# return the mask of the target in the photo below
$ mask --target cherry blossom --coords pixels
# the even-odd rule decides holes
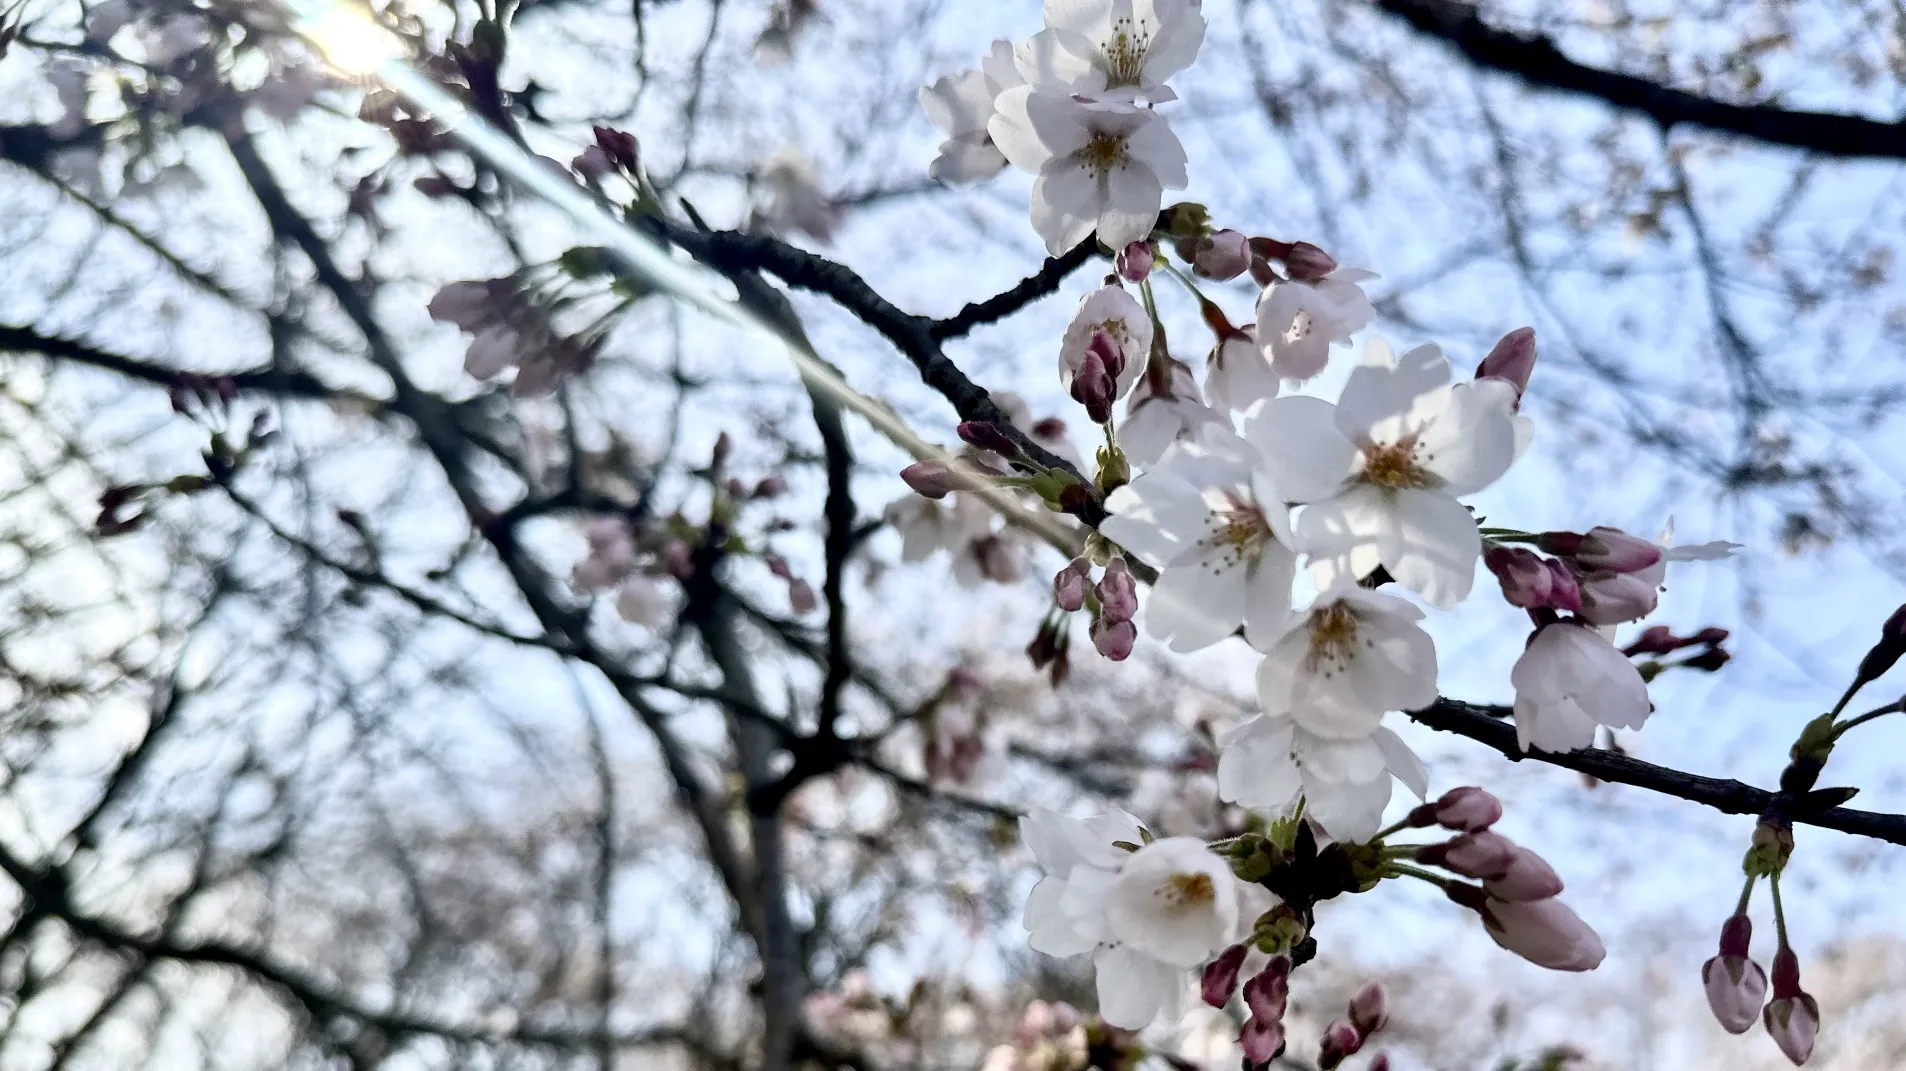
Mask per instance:
[[[1564,903],[1552,898],[1528,902],[1513,902],[1490,898],[1479,908],[1486,931],[1499,946],[1545,968],[1566,971],[1586,971],[1598,967],[1605,955],[1605,947],[1598,934]]]
[[[1125,397],[1144,375],[1154,335],[1153,323],[1138,300],[1116,283],[1108,283],[1082,298],[1061,338],[1059,368],[1061,385],[1070,389],[1076,376],[1096,351],[1103,361],[1112,361],[1106,371],[1115,382],[1114,397]]]
[[[1198,385],[1189,368],[1177,361],[1171,361],[1170,395],[1156,393],[1150,376],[1142,376],[1129,399],[1126,419],[1117,429],[1118,444],[1133,464],[1148,466],[1157,463],[1174,442],[1194,437],[1207,426],[1229,430],[1229,421],[1199,400]]]
[[[1199,0],[1044,0],[1045,29],[1016,48],[1020,73],[1033,85],[1054,85],[1069,93],[1126,101],[1142,98],[1158,103],[1176,98],[1164,82],[1193,63],[1207,29]]]
[[[1385,711],[1417,709],[1433,702],[1437,695],[1436,653],[1432,639],[1418,624],[1424,612],[1404,599],[1358,588],[1346,582],[1325,593],[1279,637],[1269,643],[1256,677],[1260,699],[1266,711],[1286,711],[1304,730],[1329,739],[1364,738],[1377,729]]]
[[[1265,476],[1266,462],[1248,443],[1214,425],[1197,439],[1172,446],[1161,463],[1109,496],[1105,505],[1111,514],[1101,532],[1163,568],[1145,610],[1147,632],[1182,652],[1210,646],[1244,626],[1250,635],[1277,635],[1288,617],[1296,562],[1284,499]]]
[[[991,515],[984,503],[969,495],[949,494],[944,503],[913,495],[908,495],[889,504],[884,512],[885,519],[902,536],[902,562],[922,562],[940,550],[953,550],[964,545],[990,528]]]
[[[919,91],[919,99],[930,120],[947,136],[929,170],[930,177],[950,183],[968,183],[993,176],[1006,166],[1006,158],[994,144],[987,126],[995,112],[994,102],[1004,90],[1025,84],[1015,65],[1011,41],[995,41],[992,53],[982,60],[981,68],[946,76]]]
[[[1378,276],[1366,270],[1341,268],[1314,282],[1294,280],[1276,282],[1264,290],[1257,305],[1256,335],[1265,358],[1280,377],[1295,380],[1307,380],[1323,370],[1332,344],[1348,345],[1353,335],[1371,323],[1376,311],[1359,284]]]
[[[1287,715],[1262,715],[1246,722],[1222,738],[1218,771],[1220,798],[1247,808],[1276,811],[1285,808],[1301,795],[1306,801],[1306,814],[1336,840],[1365,841],[1377,832],[1390,797],[1392,776],[1402,780],[1420,798],[1426,793],[1427,777],[1420,761],[1401,739],[1388,728],[1379,728],[1365,738],[1331,739],[1312,734]]]
[[[1328,586],[1340,577],[1363,578],[1381,565],[1400,583],[1445,610],[1462,601],[1471,589],[1482,542],[1475,520],[1456,498],[1483,489],[1502,475],[1514,460],[1513,389],[1506,381],[1490,378],[1451,386],[1449,363],[1434,344],[1416,347],[1397,358],[1381,339],[1372,339],[1336,405],[1307,396],[1280,398],[1265,404],[1246,426],[1245,433],[1268,461],[1271,478],[1294,502],[1311,504],[1298,516],[1297,534],[1311,554],[1319,585]]]
[[[1031,220],[1052,255],[1059,256],[1097,231],[1099,240],[1114,249],[1147,238],[1155,227],[1165,188],[1182,189],[1187,183],[1185,150],[1163,119],[1153,111],[1110,102],[1097,102],[1025,86],[1007,90],[996,100],[997,113],[987,126],[996,146],[1013,165],[1036,175],[1031,198]]]
[[[1524,752],[1534,748],[1552,752],[1565,752],[1592,745],[1597,726],[1640,728],[1651,711],[1646,685],[1635,666],[1599,633],[1576,622],[1564,620],[1539,629],[1510,673],[1516,692],[1514,715],[1519,745]]]
[[[1214,409],[1236,413],[1246,412],[1259,401],[1276,397],[1283,381],[1258,345],[1255,325],[1247,325],[1222,334],[1208,357],[1204,397]]]
[[[1761,966],[1749,957],[1752,928],[1751,920],[1745,914],[1735,914],[1723,924],[1718,954],[1704,963],[1701,970],[1703,983],[1710,1008],[1718,1022],[1731,1034],[1744,1034],[1759,1019],[1767,988],[1767,977]]]
[[[1230,939],[1238,922],[1237,882],[1226,862],[1195,837],[1170,837],[1152,842],[1131,855],[1105,893],[1105,913],[1110,930],[1117,940],[1148,957],[1185,968],[1200,966]]]

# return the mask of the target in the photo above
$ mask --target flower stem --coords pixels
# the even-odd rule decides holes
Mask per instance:
[[[1752,894],[1758,877],[1750,875],[1746,880],[1736,908],[1735,915],[1745,915],[1749,907]]]
[[[1440,888],[1447,888],[1449,884],[1449,879],[1424,869],[1409,864],[1397,863],[1392,862],[1387,864],[1385,868],[1386,876],[1405,876],[1414,877],[1432,884]]]
[[[1371,841],[1380,841],[1410,826],[1408,817],[1395,823],[1381,830],[1371,838]]]
[[[1889,714],[1901,712],[1906,709],[1906,696],[1902,699],[1859,715],[1835,726],[1833,735],[1836,740],[1851,728]]]
[[[1784,949],[1789,947],[1788,935],[1784,913],[1784,907],[1780,889],[1780,875],[1776,872],[1770,876],[1778,943],[1779,947]]]

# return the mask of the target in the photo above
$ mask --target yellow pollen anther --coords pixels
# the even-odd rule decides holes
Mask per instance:
[[[1394,489],[1422,489],[1437,487],[1439,482],[1435,476],[1416,462],[1414,455],[1414,441],[1407,440],[1387,446],[1368,446],[1364,448],[1365,464],[1363,475],[1366,480],[1377,485]]]
[[[1322,666],[1344,662],[1354,655],[1357,641],[1358,623],[1352,611],[1340,602],[1314,617],[1310,626],[1311,632],[1308,659],[1308,666],[1314,670]],[[1327,674],[1335,669],[1326,669]]]
[[[1173,907],[1180,908],[1209,905],[1215,900],[1215,887],[1210,875],[1201,873],[1180,873],[1171,875],[1157,891],[1157,895]]]
[[[1144,59],[1150,44],[1151,35],[1149,25],[1126,18],[1115,21],[1112,35],[1103,47],[1102,51],[1109,89],[1140,85]]]
[[[1088,170],[1101,174],[1124,167],[1130,157],[1125,137],[1101,133],[1094,134],[1078,155]]]

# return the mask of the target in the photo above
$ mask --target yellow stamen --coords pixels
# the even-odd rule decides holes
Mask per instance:
[[[1181,909],[1212,904],[1215,899],[1215,887],[1210,875],[1200,872],[1172,874],[1157,890],[1157,895],[1173,908]]]
[[[1413,438],[1392,445],[1364,447],[1365,465],[1363,476],[1369,482],[1392,489],[1418,489],[1433,488],[1440,485],[1440,480],[1416,461]]]

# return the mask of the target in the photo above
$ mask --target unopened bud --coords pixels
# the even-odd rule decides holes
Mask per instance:
[[[1510,332],[1500,339],[1476,370],[1476,378],[1496,378],[1508,381],[1515,387],[1518,404],[1529,383],[1536,360],[1535,333],[1533,327],[1523,327]]]
[[[1506,869],[1500,874],[1484,881],[1485,892],[1497,899],[1508,902],[1532,902],[1551,898],[1563,892],[1563,882],[1551,867],[1536,853],[1525,847],[1517,846],[1516,854]]]
[[[1662,549],[1658,544],[1611,527],[1597,526],[1586,533],[1572,556],[1580,567],[1587,572],[1637,573],[1652,568],[1662,560]]]
[[[967,482],[948,464],[935,460],[925,460],[906,467],[900,472],[900,476],[914,492],[930,499],[942,499],[948,494],[967,486]]]
[[[1632,643],[1623,649],[1624,656],[1633,657],[1641,655],[1663,655],[1680,650],[1690,642],[1676,637],[1668,626],[1657,625],[1647,629]]]
[[[1465,834],[1444,844],[1423,846],[1416,854],[1417,860],[1439,866],[1466,877],[1489,879],[1505,874],[1516,859],[1519,847],[1507,838],[1495,833],[1485,831]]]
[[[1417,828],[1439,825],[1446,829],[1467,833],[1477,833],[1488,829],[1502,816],[1502,806],[1499,799],[1486,790],[1476,786],[1464,786],[1450,790],[1435,801],[1421,805],[1412,811],[1408,819],[1410,825]]]
[[[1087,579],[1092,565],[1087,559],[1079,558],[1070,562],[1055,575],[1053,583],[1054,599],[1058,606],[1066,612],[1076,612],[1084,607]]]
[[[1382,1029],[1387,1022],[1387,993],[1380,982],[1372,981],[1361,987],[1349,1002],[1348,1011],[1351,1022],[1361,1034],[1367,1037]]]
[[[1219,281],[1228,281],[1245,272],[1251,263],[1252,257],[1247,236],[1235,230],[1225,229],[1199,240],[1193,252],[1192,263],[1196,274]]]
[[[597,146],[616,166],[633,176],[639,165],[639,142],[634,135],[608,127],[599,125],[592,127]]]
[[[1307,282],[1319,281],[1337,270],[1338,265],[1328,253],[1311,243],[1300,241],[1293,244],[1283,258],[1287,270],[1294,279]]]
[[[1717,672],[1731,660],[1731,654],[1721,647],[1713,647],[1685,660],[1678,664],[1688,668],[1708,672]]]
[[[1116,382],[1096,349],[1088,349],[1082,364],[1075,373],[1070,388],[1070,395],[1084,406],[1090,419],[1095,423],[1103,424],[1111,419],[1116,398]]]
[[[598,146],[590,146],[572,160],[571,167],[578,175],[591,182],[599,182],[601,178],[615,171],[616,165],[607,152]]]
[[[1339,1020],[1331,1023],[1325,1030],[1320,1045],[1318,1067],[1323,1071],[1330,1071],[1340,1065],[1344,1059],[1354,1054],[1361,1048],[1362,1036],[1354,1025],[1347,1021]]]
[[[1598,573],[1581,580],[1578,585],[1582,618],[1597,626],[1614,625],[1643,618],[1654,611],[1659,599],[1659,588],[1655,583],[1636,574]]]
[[[1547,560],[1529,550],[1520,547],[1494,546],[1484,554],[1485,566],[1498,578],[1505,599],[1510,605],[1526,609],[1540,609],[1552,606],[1556,576],[1548,567]]]
[[[1115,263],[1117,273],[1127,281],[1137,283],[1144,281],[1152,271],[1156,256],[1149,241],[1135,241],[1124,247],[1117,255]]]
[[[1246,1021],[1240,1032],[1239,1041],[1246,1060],[1255,1065],[1267,1064],[1283,1051],[1285,1042],[1283,1029],[1280,1022],[1262,1020],[1254,1017]]]
[[[1245,1003],[1253,1018],[1269,1022],[1278,1022],[1283,1018],[1288,1002],[1291,959],[1278,955],[1261,971],[1244,984],[1242,995]]]
[[[1810,1057],[1819,1030],[1819,1012],[1816,1000],[1800,988],[1797,959],[1791,949],[1783,947],[1776,953],[1772,970],[1773,996],[1763,1011],[1763,1020],[1766,1030],[1786,1056],[1796,1065],[1804,1064]]]
[[[982,449],[989,450],[1009,458],[1018,456],[1019,448],[998,426],[982,421],[968,421],[960,424],[956,430],[960,439],[968,444]]]
[[[1861,681],[1871,681],[1883,675],[1906,653],[1906,605],[1902,605],[1888,619],[1883,626],[1881,639],[1868,652],[1859,666],[1858,675]]]
[[[1112,622],[1102,618],[1091,627],[1091,636],[1095,647],[1102,656],[1112,661],[1122,661],[1130,657],[1136,641],[1136,628],[1130,620]]]
[[[1101,603],[1101,613],[1104,618],[1116,622],[1133,620],[1138,608],[1136,582],[1125,559],[1121,557],[1115,557],[1110,561],[1095,591]]]
[[[1107,374],[1115,380],[1124,372],[1127,358],[1124,349],[1109,332],[1101,330],[1094,333],[1087,347],[1087,354],[1098,356]]]
[[[1249,951],[1248,945],[1238,944],[1226,948],[1204,968],[1201,978],[1201,997],[1210,1006],[1221,1009],[1227,1005],[1238,986],[1239,973]]]

